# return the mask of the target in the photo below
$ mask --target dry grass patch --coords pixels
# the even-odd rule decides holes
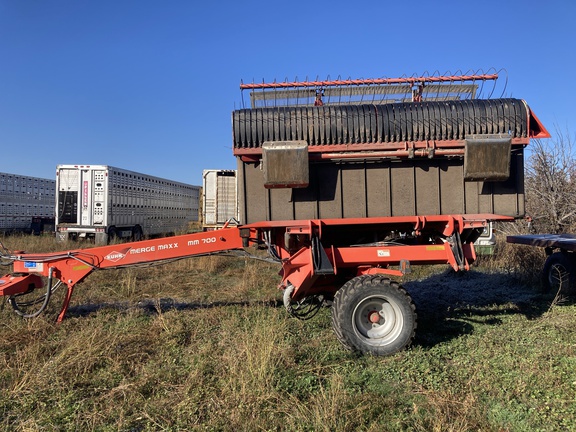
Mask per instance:
[[[64,290],[59,291],[47,314],[32,320],[22,320],[6,309],[0,312],[3,331],[0,335],[0,430],[20,431],[41,430],[131,431],[166,430],[260,430],[359,431],[568,430],[575,429],[576,333],[573,305],[551,308],[541,303],[537,287],[529,277],[521,277],[529,258],[512,250],[508,256],[494,256],[465,274],[455,274],[443,266],[422,267],[403,281],[419,308],[418,336],[412,349],[387,358],[359,357],[342,349],[331,331],[330,309],[322,309],[314,319],[304,322],[289,317],[280,305],[278,266],[258,261],[218,256],[182,260],[158,266],[95,272],[76,288],[69,317],[60,325],[53,324]],[[48,250],[46,246],[14,237],[5,239],[13,249]]]

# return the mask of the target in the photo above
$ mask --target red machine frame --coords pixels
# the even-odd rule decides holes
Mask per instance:
[[[282,266],[280,289],[291,286],[291,298],[296,301],[317,294],[333,296],[343,282],[359,275],[380,274],[391,276],[402,276],[412,264],[448,264],[455,270],[468,270],[471,263],[476,259],[473,242],[490,220],[513,220],[506,216],[488,215],[440,216],[422,216],[261,222],[242,226],[226,226],[219,230],[150,240],[44,254],[30,254],[17,252],[3,258],[13,260],[14,273],[0,278],[0,295],[14,297],[43,287],[42,276],[67,286],[67,293],[57,321],[64,319],[75,287],[94,270],[120,268],[143,263],[163,261],[245,249],[251,246],[266,247]],[[368,244],[351,244],[341,239],[344,232],[363,233],[380,237],[393,233],[396,237],[392,242],[382,238]]]
[[[300,318],[307,318],[327,301],[332,303],[332,322],[336,336],[346,348],[376,355],[388,355],[407,347],[414,337],[416,326],[415,307],[408,293],[389,277],[400,277],[410,270],[410,265],[448,264],[456,271],[467,271],[476,258],[474,243],[490,221],[514,221],[513,217],[491,214],[444,215],[266,221],[236,226],[225,225],[222,229],[179,236],[45,254],[30,254],[22,252],[0,253],[0,264],[13,264],[13,273],[0,277],[0,296],[6,296],[16,312],[23,316],[34,317],[44,310],[54,289],[63,284],[68,289],[57,321],[64,320],[75,287],[95,270],[127,267],[144,263],[160,262],[189,257],[232,252],[262,258],[249,253],[250,246],[267,250],[271,259],[279,264],[284,304],[290,313]],[[465,157],[466,140],[459,140],[362,143],[349,144],[343,143],[310,148],[309,160],[377,159],[446,156]],[[334,87],[407,84],[414,103],[422,102],[423,88],[429,83],[450,83],[454,81],[475,81],[496,80],[498,74],[475,74],[462,76],[411,77],[395,79],[351,80],[242,84],[243,90],[309,87],[316,90],[315,106],[324,104],[320,97],[325,86]],[[531,138],[543,138],[551,136],[528,107],[528,135],[511,139],[512,146],[526,146]],[[262,148],[235,148],[234,155],[242,162],[259,162],[263,157]],[[36,290],[46,286],[45,294],[34,301],[23,300]],[[28,314],[20,307],[42,304],[36,312]]]

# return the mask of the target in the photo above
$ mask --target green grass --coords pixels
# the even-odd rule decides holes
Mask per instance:
[[[237,258],[207,257],[176,262],[158,267],[97,272],[76,288],[68,318],[58,326],[54,321],[63,292],[58,294],[43,317],[22,321],[7,307],[0,311],[0,429],[10,431],[92,430],[97,431],[270,430],[287,431],[557,431],[576,430],[576,306],[567,301],[551,306],[551,299],[540,295],[536,282],[519,278],[518,273],[487,263],[461,276],[441,266],[422,269],[403,281],[418,306],[419,322],[415,344],[408,350],[386,358],[359,356],[343,349],[332,333],[329,308],[322,309],[314,319],[305,322],[289,317],[281,305],[276,266]],[[14,250],[17,238],[2,241]]]

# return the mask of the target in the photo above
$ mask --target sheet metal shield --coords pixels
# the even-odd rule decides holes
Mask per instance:
[[[511,143],[511,137],[507,135],[498,134],[500,135],[472,135],[466,138],[465,143],[464,170],[464,181],[504,181],[508,179],[510,175]]]
[[[286,141],[266,142],[262,144],[263,154],[263,164],[264,184],[265,188],[306,188],[309,184],[309,170],[308,145],[306,141]]]

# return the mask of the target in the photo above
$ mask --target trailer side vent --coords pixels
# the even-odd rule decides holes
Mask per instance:
[[[510,175],[511,145],[511,135],[497,134],[495,135],[472,135],[465,140],[464,171],[464,181],[504,181],[508,179]]]

